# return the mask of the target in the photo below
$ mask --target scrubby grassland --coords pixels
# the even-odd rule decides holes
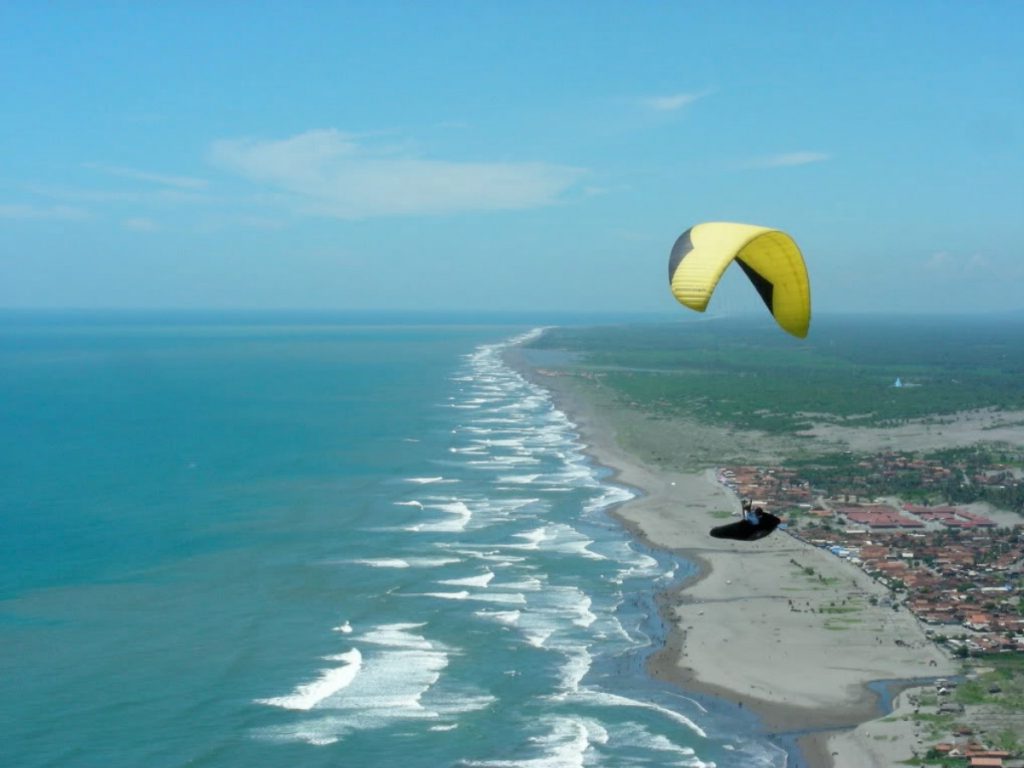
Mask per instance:
[[[723,426],[792,434],[818,421],[855,426],[895,426],[909,420],[935,418],[983,408],[1024,410],[1024,318],[817,317],[807,340],[792,339],[764,318],[681,321],[676,323],[552,329],[530,346],[538,350],[561,350],[572,354],[571,369],[595,374],[624,401],[640,409],[668,416],[680,415]],[[892,386],[900,377],[902,388]]]
[[[913,720],[922,736],[933,745],[926,753],[914,759],[903,761],[905,765],[963,766],[967,763],[963,757],[949,757],[934,747],[939,742],[954,743],[959,740],[951,735],[960,732],[969,732],[974,740],[1008,752],[1012,755],[1019,755],[1024,748],[1024,734],[1021,730],[1021,714],[1024,710],[1024,654],[984,654],[973,658],[966,670],[968,678],[959,684],[952,696],[940,696],[930,691],[917,696],[915,712],[901,717]],[[964,709],[958,713],[943,712],[939,708],[942,703],[954,701]]]

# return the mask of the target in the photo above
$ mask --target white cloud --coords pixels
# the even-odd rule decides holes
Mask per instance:
[[[142,217],[129,218],[122,221],[122,226],[126,229],[139,232],[154,232],[159,230],[159,225],[151,219]]]
[[[79,188],[63,185],[41,184],[29,184],[24,188],[33,195],[67,203],[76,203],[100,206],[111,206],[119,204],[172,205],[184,204],[201,205],[220,202],[217,198],[204,191],[186,188],[162,186],[130,190],[90,189]]]
[[[947,251],[939,251],[930,255],[926,261],[926,268],[933,271],[939,271],[948,269],[954,262],[953,257]]]
[[[106,174],[123,178],[155,184],[161,186],[190,190],[202,189],[207,186],[207,181],[203,179],[192,177],[161,174],[130,168],[92,163],[86,163],[85,167],[100,171]]]
[[[817,151],[794,151],[796,152],[783,153],[764,157],[755,160],[745,167],[749,168],[764,169],[799,166],[822,162],[831,159],[831,154]]]
[[[642,100],[642,104],[648,108],[657,111],[676,111],[695,102],[708,94],[708,91],[695,93],[684,93],[646,98]]]
[[[935,277],[954,279],[958,280],[977,279],[981,280],[1007,278],[1011,278],[1011,272],[1004,269],[986,254],[976,252],[968,254],[954,254],[947,251],[937,251],[927,256],[924,263],[925,270]]]
[[[226,213],[221,212],[206,215],[198,224],[194,231],[206,234],[242,227],[246,229],[270,231],[284,229],[287,225],[287,220],[270,216]],[[260,205],[266,205],[266,201],[261,201]]]
[[[50,220],[73,221],[82,220],[88,218],[88,213],[83,209],[75,207],[62,205],[45,206],[26,204],[0,204],[0,219],[21,220]]]
[[[425,159],[409,155],[375,151],[355,137],[333,130],[313,130],[282,140],[233,139],[214,142],[209,158],[220,167],[290,194],[291,202],[301,212],[350,219],[409,214],[441,214],[479,210],[525,209],[554,203],[585,174],[582,169],[536,162],[515,163],[511,162],[476,163]]]

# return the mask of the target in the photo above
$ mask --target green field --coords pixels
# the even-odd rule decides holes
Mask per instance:
[[[764,318],[681,321],[676,323],[552,329],[530,345],[533,350],[557,350],[569,354],[570,368],[592,372],[623,401],[647,412],[669,416],[680,415],[722,426],[789,434],[821,421],[860,426],[894,426],[911,419],[940,419],[956,412],[982,408],[1024,411],[1024,317],[967,319],[863,316],[816,318],[807,340],[792,339]],[[904,386],[893,387],[898,377]]]

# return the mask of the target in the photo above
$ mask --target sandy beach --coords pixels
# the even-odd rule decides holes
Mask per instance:
[[[739,510],[739,499],[717,480],[707,458],[720,454],[723,463],[738,455],[748,460],[773,456],[772,441],[689,423],[655,423],[603,397],[599,385],[570,376],[528,369],[521,359],[513,363],[554,394],[557,403],[577,425],[591,455],[616,472],[618,481],[642,490],[642,496],[618,508],[617,515],[636,534],[654,547],[670,550],[699,564],[699,575],[659,599],[670,630],[665,647],[650,658],[651,675],[739,703],[760,715],[768,734],[799,734],[804,761],[813,768],[888,766],[910,757],[916,740],[910,720],[881,720],[877,697],[867,686],[870,682],[954,675],[959,667],[928,639],[913,614],[887,604],[888,592],[853,565],[781,532],[752,544],[711,539],[708,530]],[[956,431],[972,435],[984,426],[958,422]],[[684,435],[677,443],[647,433]],[[849,436],[828,433],[829,443]]]

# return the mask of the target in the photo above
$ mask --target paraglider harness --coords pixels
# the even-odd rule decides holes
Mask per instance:
[[[751,506],[752,502],[748,499],[742,499],[742,518],[754,525],[758,525],[760,518],[764,511],[759,507],[753,510]]]
[[[727,525],[717,527],[711,530],[710,535],[716,538],[725,538],[746,541],[753,541],[765,537],[774,531],[781,522],[779,518],[764,511],[761,507],[751,508],[751,502],[745,498],[742,503],[743,513],[740,521]]]

